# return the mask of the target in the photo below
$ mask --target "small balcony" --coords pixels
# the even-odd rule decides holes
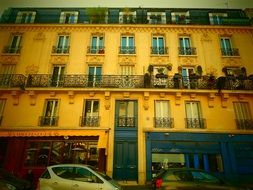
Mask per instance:
[[[237,127],[237,129],[242,130],[253,130],[253,120],[251,119],[237,119],[235,120]]]
[[[136,54],[136,47],[134,46],[120,46],[119,49],[119,54]]]
[[[4,88],[13,87],[17,87],[24,88],[26,84],[26,77],[24,75],[20,74],[0,74],[0,87],[6,87]]]
[[[88,46],[87,51],[88,54],[105,54],[105,47],[103,46]]]
[[[221,48],[221,52],[222,56],[240,56],[239,53],[239,49],[237,48]]]
[[[117,127],[128,128],[130,127],[131,128],[137,127],[137,118],[135,117],[131,117],[119,116],[121,117],[117,117],[116,120],[116,125]]]
[[[90,116],[84,117],[86,116],[81,116],[80,119],[80,126],[83,127],[98,127],[100,123],[100,117],[98,116]]]
[[[197,55],[196,48],[194,47],[180,47],[178,48],[179,52],[179,55]]]
[[[154,124],[155,128],[173,128],[174,126],[174,119],[170,117],[154,117]]]
[[[203,118],[185,118],[185,127],[189,129],[202,129],[206,128],[206,120]]]
[[[2,53],[7,54],[20,54],[21,48],[21,46],[14,47],[10,46],[5,46],[2,51]]]
[[[58,125],[58,121],[59,117],[57,116],[40,116],[39,119],[39,126],[56,126]]]
[[[52,54],[69,54],[69,52],[70,46],[53,46],[52,49]]]
[[[151,54],[154,55],[164,55],[168,54],[168,48],[166,47],[151,47]]]

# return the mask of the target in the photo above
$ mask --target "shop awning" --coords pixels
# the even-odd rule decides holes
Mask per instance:
[[[99,137],[98,142],[98,148],[107,148],[108,135],[109,129],[105,128],[101,129],[86,129],[88,128],[82,129],[72,129],[74,130],[66,129],[52,129],[45,128],[41,129],[1,129],[0,132],[0,137],[58,137],[63,136],[61,137],[80,136],[97,136]]]

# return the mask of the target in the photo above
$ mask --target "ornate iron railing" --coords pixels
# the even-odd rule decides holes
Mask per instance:
[[[80,119],[80,126],[93,127],[98,127],[100,123],[100,117],[98,116],[91,116],[93,117],[89,116],[85,117],[86,116],[81,116]]]
[[[195,47],[180,47],[178,48],[179,50],[179,55],[196,55],[197,54],[196,49]]]
[[[221,48],[222,57],[223,56],[239,56],[239,49],[237,48]]]
[[[131,117],[119,116],[121,117],[117,117],[116,120],[116,126],[119,127],[136,127],[137,125],[137,118],[135,117]]]
[[[58,124],[59,117],[57,116],[48,116],[50,117],[44,116],[40,116],[39,119],[39,126],[57,126]]]
[[[134,46],[120,46],[119,49],[119,54],[135,54],[136,52],[136,47]]]
[[[154,126],[157,128],[173,128],[174,126],[174,119],[170,117],[154,117]]]
[[[103,46],[88,46],[87,49],[87,53],[92,54],[105,54],[105,47]]]
[[[2,51],[2,53],[15,54],[20,54],[21,48],[21,46],[14,47],[10,46],[5,46]]]
[[[185,122],[186,128],[191,128],[195,129],[195,128],[199,129],[203,129],[206,128],[206,120],[203,118],[185,118]]]
[[[151,47],[151,54],[156,55],[161,55],[168,54],[168,48],[166,47]]]
[[[0,126],[2,124],[3,116],[0,116]]]
[[[69,52],[70,46],[53,46],[52,49],[52,53],[55,54],[68,54]]]
[[[25,88],[26,82],[26,77],[24,75],[20,74],[0,74],[0,87],[16,87]]]
[[[253,130],[253,120],[251,119],[236,119],[235,122],[236,120],[237,129],[246,130]]]

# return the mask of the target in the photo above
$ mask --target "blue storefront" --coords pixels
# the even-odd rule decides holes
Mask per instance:
[[[179,167],[188,167],[202,169],[213,172],[228,178],[235,178],[239,180],[238,176],[249,179],[253,176],[253,135],[247,134],[235,134],[225,133],[221,134],[215,133],[196,133],[164,132],[146,132],[146,145],[147,181],[151,180],[153,174],[157,172],[160,168]]]

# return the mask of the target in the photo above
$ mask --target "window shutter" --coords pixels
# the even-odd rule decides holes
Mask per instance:
[[[30,23],[34,23],[35,18],[36,14],[36,12],[32,12],[32,17],[30,21]]]
[[[21,23],[22,17],[23,12],[22,14],[22,12],[18,12],[15,23]]]
[[[66,17],[65,12],[61,12],[60,19],[59,18],[59,23],[64,23],[65,21],[65,15]]]
[[[76,12],[74,14],[74,23],[77,23],[78,19],[78,14],[80,13]]]

